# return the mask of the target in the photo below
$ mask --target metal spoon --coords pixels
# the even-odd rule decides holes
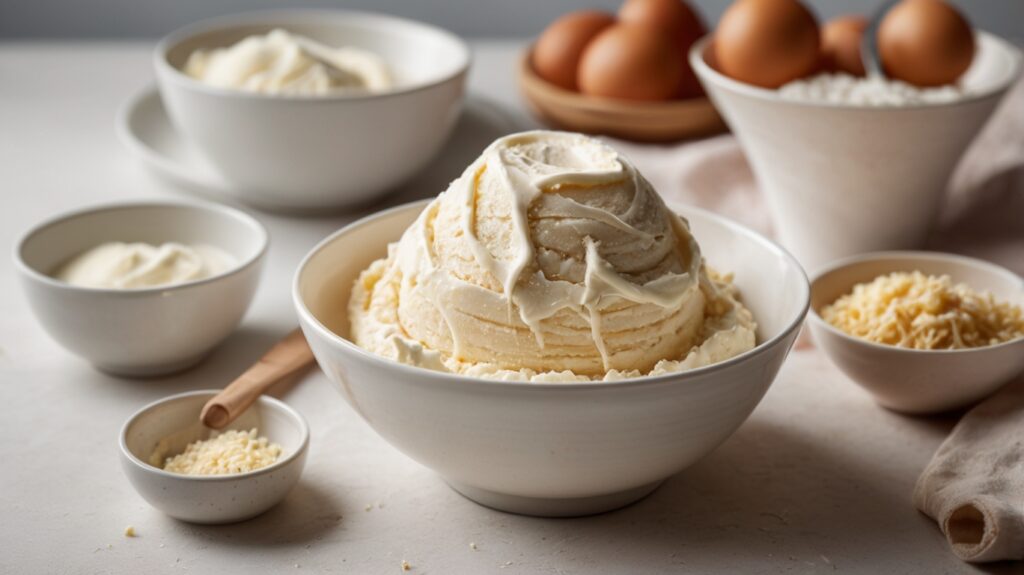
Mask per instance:
[[[867,27],[864,32],[861,44],[861,55],[867,75],[870,76],[886,77],[878,50],[877,39],[877,31],[884,17],[892,7],[902,0],[887,0],[872,14]]]

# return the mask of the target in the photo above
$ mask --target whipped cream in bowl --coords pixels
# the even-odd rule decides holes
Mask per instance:
[[[499,139],[422,213],[385,258],[372,264],[357,280],[348,306],[355,343],[385,357],[442,370],[481,377],[535,382],[613,380],[692,369],[754,348],[756,323],[728,281],[708,270],[685,220],[670,212],[655,191],[630,162],[601,141],[575,134],[552,132],[528,132]]]
[[[686,206],[667,205],[631,163],[603,142],[576,134],[531,132],[500,138],[439,197],[387,210],[347,226],[315,247],[299,266],[292,289],[301,326],[323,371],[349,404],[390,444],[438,473],[458,492],[486,506],[519,513],[552,516],[580,515],[610,510],[635,501],[718,445],[744,421],[770,385],[797,334],[810,298],[806,278],[796,261],[770,241],[718,216]]]
[[[370,50],[348,46],[332,47],[303,36],[278,28],[264,34],[253,34],[228,47],[196,50],[190,54],[183,70],[187,75],[210,86],[268,94],[318,95],[379,93],[392,89],[395,85],[390,67],[385,59]]]
[[[56,272],[55,277],[72,285],[96,288],[135,289],[179,284],[203,279],[225,272],[236,263],[233,257],[219,248],[208,245],[187,246],[176,242],[169,242],[156,246],[142,242],[107,242],[81,253],[65,264]]]
[[[168,35],[156,46],[154,64],[161,102],[173,126],[222,180],[219,187],[232,197],[263,209],[296,213],[314,213],[368,203],[414,177],[439,153],[459,118],[470,61],[469,47],[457,36],[434,26],[391,16],[333,9],[261,11],[214,18],[189,25]]]
[[[101,370],[126,376],[149,376],[181,371],[202,359],[237,327],[254,296],[269,238],[265,228],[251,216],[229,207],[189,202],[137,202],[87,208],[59,215],[30,229],[19,242],[15,252],[18,271],[29,304],[41,326],[68,351],[83,358]]]

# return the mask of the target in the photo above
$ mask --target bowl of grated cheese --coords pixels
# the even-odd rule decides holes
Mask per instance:
[[[162,399],[145,406],[131,416],[122,428],[120,442],[122,467],[136,491],[153,506],[174,518],[194,523],[215,524],[241,521],[258,515],[282,501],[298,480],[303,469],[309,442],[309,427],[300,413],[278,400],[264,395],[221,433],[207,428],[199,420],[200,409],[220,390],[205,390],[183,393]]]
[[[969,406],[986,397],[1024,370],[1024,280],[1012,271],[985,261],[958,255],[930,252],[876,252],[842,260],[818,272],[811,282],[811,310],[807,320],[816,343],[843,373],[868,391],[881,406],[897,411],[916,414],[939,413]]]

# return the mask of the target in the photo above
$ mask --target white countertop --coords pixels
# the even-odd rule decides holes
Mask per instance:
[[[753,573],[952,573],[976,571],[950,554],[936,525],[912,507],[910,493],[915,479],[953,423],[951,419],[911,419],[882,410],[813,350],[795,351],[752,418],[716,452],[667,482],[648,498],[624,510],[588,518],[554,520],[515,516],[486,509],[460,497],[430,472],[387,445],[348,407],[319,370],[310,373],[295,387],[275,393],[306,415],[312,429],[311,451],[302,481],[283,503],[259,518],[231,526],[201,527],[178,522],[149,507],[132,489],[119,468],[117,434],[126,417],[146,402],[185,390],[222,387],[296,323],[289,292],[293,270],[308,248],[357,215],[303,219],[256,213],[271,231],[272,243],[260,292],[239,330],[201,366],[176,376],[149,380],[120,379],[99,373],[49,339],[29,313],[8,255],[0,259],[0,397],[4,440],[0,447],[0,573],[219,573],[224,572],[401,573],[401,561],[409,561],[413,573],[621,573],[686,572]],[[179,192],[153,179],[116,140],[113,121],[121,104],[152,81],[148,44],[0,44],[0,180],[3,190],[0,241],[9,248],[32,223],[61,211],[106,201],[180,196]],[[523,114],[513,75],[516,44],[477,43],[470,89]],[[470,121],[458,129],[455,151],[469,161],[494,134],[478,134]],[[434,195],[458,173],[430,173],[428,190],[408,188],[387,203]],[[1020,572],[1020,565],[986,566],[989,572]],[[134,525],[138,538],[123,537],[127,525]]]

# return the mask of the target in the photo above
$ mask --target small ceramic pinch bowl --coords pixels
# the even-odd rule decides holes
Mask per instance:
[[[738,225],[704,211],[681,208],[707,258],[719,269],[733,271],[744,301],[758,322],[758,347],[726,361],[688,372],[614,382],[536,384],[478,379],[403,365],[367,352],[348,340],[347,304],[353,282],[373,260],[385,256],[388,243],[397,240],[427,204],[420,202],[385,211],[350,225],[325,240],[308,255],[297,270],[293,294],[303,330],[321,367],[349,403],[380,435],[398,449],[441,475],[451,486],[470,499],[490,507],[525,514],[551,516],[583,515],[611,510],[646,496],[668,477],[689,466],[729,437],[750,414],[772,383],[798,332],[809,302],[808,282],[797,262],[774,243]]]
[[[782,244],[810,271],[840,258],[871,251],[918,248],[924,242],[941,206],[951,174],[963,154],[1021,73],[1021,49],[991,34],[978,31],[975,60],[960,82],[967,93],[952,102],[879,107],[864,105],[795,101],[781,96],[777,90],[764,89],[732,79],[715,68],[711,35],[694,44],[689,59],[701,82],[741,144],[766,198]]]
[[[601,134],[641,142],[667,142],[707,136],[727,130],[725,124],[710,100],[704,96],[692,98],[657,102],[626,101],[588,96],[562,88],[546,81],[537,74],[531,63],[532,47],[524,52],[519,65],[519,83],[523,94],[535,114],[549,123],[565,129],[595,134]]]
[[[991,292],[997,300],[1024,307],[1024,279],[1009,270],[988,262],[958,255],[929,252],[878,252],[854,257],[837,262],[816,274],[811,283],[811,309],[808,322],[815,341],[841,371],[871,394],[877,403],[892,410],[914,414],[940,413],[968,406],[988,396],[1024,369],[1024,338],[986,347],[954,350],[915,350],[870,342],[849,335],[828,323],[820,315],[822,309],[841,296],[851,292],[855,284],[869,282],[883,274],[918,271],[928,275],[949,275],[954,283],[964,283],[974,290]]]
[[[153,376],[179,371],[197,363],[234,330],[243,317],[258,286],[262,264],[269,240],[266,230],[258,221],[241,211],[218,205],[184,202],[142,202],[105,205],[78,210],[49,219],[29,230],[16,245],[14,257],[23,289],[38,321],[55,341],[103,371],[126,376]],[[234,258],[234,266],[209,278],[172,285],[129,290],[77,287],[52,277],[61,265],[83,252],[106,242],[126,242],[204,244],[219,248]]]
[[[256,12],[206,20],[174,32],[158,44],[154,59],[160,94],[173,123],[224,178],[239,200],[273,210],[305,211],[352,206],[369,201],[412,177],[440,152],[460,112],[471,55],[465,43],[451,33],[426,24],[385,15],[334,10],[295,10]],[[332,46],[348,46],[370,50],[387,60],[397,84],[393,90],[375,94],[293,95],[263,94],[209,86],[185,74],[182,70],[193,51],[229,46],[252,34],[264,34],[278,27]]]
[[[135,490],[155,508],[174,518],[193,523],[214,524],[237,522],[257,516],[283,500],[297,482],[303,470],[309,443],[309,429],[305,420],[298,412],[281,401],[267,396],[262,396],[225,429],[247,431],[255,427],[259,434],[282,447],[280,458],[271,465],[251,472],[227,475],[186,475],[165,471],[151,464],[150,459],[158,448],[161,455],[172,456],[182,452],[189,443],[210,437],[212,431],[201,424],[199,417],[203,405],[221,390],[205,390],[178,394],[146,405],[130,417],[121,429],[120,442],[121,466]]]

